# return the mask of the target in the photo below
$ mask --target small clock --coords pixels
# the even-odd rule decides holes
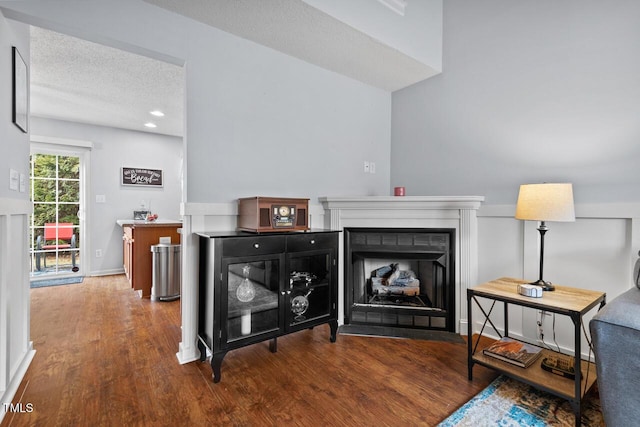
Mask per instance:
[[[273,215],[272,226],[275,228],[293,228],[295,223],[295,206],[289,205],[273,205],[272,208]]]
[[[282,217],[286,217],[289,216],[290,212],[290,207],[288,206],[279,206],[277,210],[279,215]]]

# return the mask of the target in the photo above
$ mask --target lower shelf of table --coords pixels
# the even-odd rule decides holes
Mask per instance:
[[[542,369],[541,363],[545,356],[555,354],[552,350],[543,349],[542,354],[531,366],[524,368],[484,355],[480,349],[472,357],[474,362],[482,365],[505,373],[512,377],[535,386],[538,386],[561,397],[569,399],[575,399],[575,381],[549,372]],[[596,381],[597,377],[595,364],[584,360],[580,362],[582,375],[581,382],[581,398],[588,392]]]

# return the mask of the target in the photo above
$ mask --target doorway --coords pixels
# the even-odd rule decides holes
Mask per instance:
[[[85,270],[83,241],[86,241],[84,218],[85,206],[85,184],[87,150],[78,147],[32,142],[30,160],[30,199],[33,204],[33,212],[30,217],[29,233],[30,251],[30,276],[32,281],[61,277],[84,276]]]

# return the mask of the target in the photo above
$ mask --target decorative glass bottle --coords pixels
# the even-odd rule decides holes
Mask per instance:
[[[246,264],[243,268],[243,274],[244,278],[238,287],[236,293],[238,300],[242,302],[248,302],[252,301],[255,297],[255,289],[253,285],[249,279],[250,266]]]

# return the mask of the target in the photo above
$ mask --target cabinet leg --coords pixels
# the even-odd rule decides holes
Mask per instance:
[[[211,360],[211,365],[213,373],[213,382],[216,383],[220,382],[221,376],[221,365],[224,358],[227,352],[223,352],[221,353],[216,353],[212,355]]]
[[[276,353],[277,351],[277,338],[274,338],[270,341],[269,346],[269,351],[272,353]]]
[[[331,330],[330,335],[330,342],[334,343],[336,341],[338,325],[337,320],[333,320],[329,322],[330,330]]]

